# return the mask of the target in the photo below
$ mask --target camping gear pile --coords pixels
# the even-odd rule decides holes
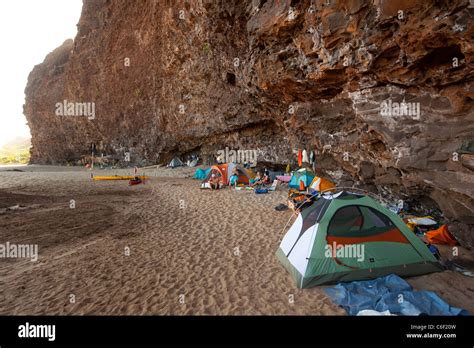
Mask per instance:
[[[290,208],[295,211],[300,211],[310,206],[315,200],[318,193],[325,192],[335,192],[335,185],[330,181],[321,177],[312,175],[311,172],[306,169],[304,170],[297,170],[292,177],[289,184],[290,189],[288,193],[288,199],[287,203]]]
[[[333,287],[325,289],[326,294],[337,304],[345,309],[349,315],[408,315],[412,316],[425,315],[442,315],[446,316],[469,315],[468,311],[460,308],[452,307],[432,291],[413,291],[412,287],[403,279],[394,274],[367,281],[356,281],[349,283],[341,283]]]
[[[289,208],[296,212],[299,212],[313,204],[315,201],[315,195],[310,193],[304,192],[294,189],[290,189],[288,193],[288,197],[287,204]]]
[[[288,183],[289,188],[287,204],[289,208],[297,212],[298,212],[312,205],[315,200],[315,195],[321,192],[330,191],[334,192],[335,184],[328,180],[315,174],[314,170],[316,166],[314,150],[310,152],[310,156],[308,158],[308,151],[299,149],[297,153],[297,157],[299,169],[291,173],[291,175],[280,175],[276,177],[280,182]],[[312,169],[302,166],[304,165],[312,164]],[[286,170],[288,174],[291,168],[288,163]]]
[[[417,235],[425,239],[427,243],[434,244],[443,244],[453,246],[457,244],[456,239],[452,236],[448,230],[447,225],[438,223],[430,216],[419,217],[415,217],[411,215],[405,215],[404,220],[409,228]]]
[[[452,246],[456,246],[457,242],[454,237],[450,234],[447,228],[447,225],[443,225],[438,228],[434,230],[429,231],[425,233],[425,236],[428,242],[434,244],[446,244]]]

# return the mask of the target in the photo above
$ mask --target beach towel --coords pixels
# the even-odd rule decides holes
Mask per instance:
[[[349,315],[356,315],[363,310],[374,310],[378,312],[383,312],[388,311],[392,314],[401,315],[448,315],[452,316],[457,315],[469,315],[468,311],[460,308],[452,307],[442,299],[435,293],[430,291],[413,291],[412,287],[403,279],[394,274],[367,281],[357,281],[346,283],[340,283],[333,287],[325,289],[326,294],[337,304],[345,309]]]
[[[279,175],[275,177],[282,182],[288,183],[289,181],[290,183],[291,177],[292,179],[291,175]]]
[[[264,194],[268,193],[268,189],[264,188],[257,188],[254,190],[256,194]]]

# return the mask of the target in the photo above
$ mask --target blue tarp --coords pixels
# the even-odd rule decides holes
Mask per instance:
[[[429,291],[413,291],[412,287],[403,279],[394,274],[367,281],[356,281],[348,283],[339,283],[334,287],[325,289],[326,294],[337,304],[343,307],[349,315],[357,315],[358,311],[369,309],[381,312],[389,310],[391,314],[404,315],[470,315],[467,311],[463,309],[452,307],[433,292]]]
[[[210,172],[211,168],[204,169],[198,168],[198,170],[197,168],[193,177],[195,179],[204,180]]]

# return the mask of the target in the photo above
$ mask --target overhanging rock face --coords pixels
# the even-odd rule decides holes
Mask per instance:
[[[120,157],[129,152],[133,163],[144,164],[167,160],[173,155],[197,151],[210,157],[225,148],[258,150],[261,161],[285,163],[294,158],[292,151],[298,148],[316,149],[319,169],[349,184],[357,183],[386,189],[396,195],[404,193],[438,206],[452,223],[449,227],[464,245],[472,245],[474,173],[472,156],[456,153],[463,141],[474,138],[473,91],[473,9],[463,0],[436,3],[422,0],[336,1],[165,1],[85,0],[76,38],[65,42],[31,72],[26,89],[25,111],[32,133],[32,163],[64,163],[77,160],[88,154],[90,143],[98,143],[99,151]],[[56,103],[94,103],[94,115],[58,115]]]

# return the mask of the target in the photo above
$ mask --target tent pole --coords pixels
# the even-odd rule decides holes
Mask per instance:
[[[294,211],[285,225],[281,233],[280,232],[280,236],[285,232],[286,228],[291,220],[295,214]]]

